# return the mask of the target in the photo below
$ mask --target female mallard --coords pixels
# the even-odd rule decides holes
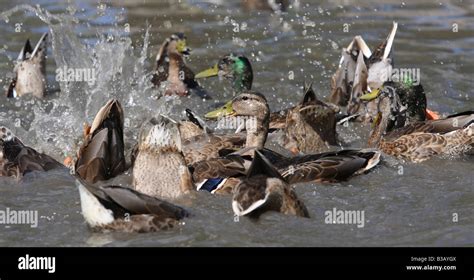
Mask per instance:
[[[240,182],[235,188],[232,204],[233,212],[238,216],[243,216],[258,217],[266,211],[276,211],[284,214],[305,217],[309,218],[309,213],[303,202],[299,200],[295,192],[282,177],[279,172],[275,169],[262,153],[256,150],[254,158],[246,176]]]
[[[185,96],[189,94],[191,90],[202,97],[209,98],[207,95],[195,80],[194,73],[185,63],[185,56],[189,55],[191,50],[186,46],[186,38],[183,33],[175,33],[165,40],[165,41],[160,48],[156,58],[156,67],[151,82],[157,87],[159,87],[163,84],[165,84],[165,95],[172,95]]]
[[[99,187],[90,185],[79,179],[75,182],[78,187],[80,195],[82,214],[90,228],[95,231],[104,232],[116,231],[125,232],[134,232],[143,233],[169,229],[177,225],[178,221],[188,216],[188,212],[184,209],[180,207],[154,197],[149,196],[138,192],[132,189],[118,186],[103,186]]]
[[[10,83],[6,93],[7,97],[13,98],[14,97],[19,97],[27,94],[31,94],[38,98],[43,98],[45,94],[46,84],[46,67],[47,37],[48,33],[44,33],[36,45],[34,49],[33,49],[28,38],[18,57],[14,69],[14,77]]]
[[[246,122],[247,130],[247,137],[246,148],[223,157],[197,163],[192,166],[193,176],[198,187],[215,192],[222,188],[226,192],[234,187],[238,180],[227,181],[228,174],[234,172],[233,176],[240,177],[248,168],[253,157],[255,149],[263,149],[269,128],[269,109],[264,95],[252,92],[246,92],[234,98],[232,102],[232,110],[223,112],[224,116],[242,117],[253,122]],[[334,181],[345,180],[351,176],[369,170],[379,162],[380,153],[375,151],[347,150],[287,158],[269,150],[263,150],[267,158],[277,167],[279,171],[290,184],[314,181]],[[206,180],[202,179],[213,179],[213,181]]]
[[[321,152],[328,149],[330,145],[337,145],[336,126],[336,114],[338,111],[338,107],[318,100],[311,85],[305,85],[305,93],[301,103],[287,111],[284,127],[284,131],[283,144],[285,148],[295,154],[301,153],[308,153]]]
[[[119,101],[115,99],[111,99],[101,108],[94,119],[91,127],[86,132],[85,140],[78,153],[78,158],[75,164],[75,170],[76,174],[89,183],[94,183],[100,180],[107,180],[118,175],[126,170],[126,164],[124,152],[124,140],[123,136],[124,122],[124,115],[122,107]]]
[[[372,147],[376,147],[385,153],[394,157],[411,161],[417,163],[424,161],[436,155],[458,155],[471,149],[474,144],[474,112],[470,111],[450,116],[445,119],[421,121],[409,124],[408,126],[387,132],[387,130],[393,110],[397,111],[399,106],[398,95],[393,93],[393,91],[381,91],[376,100],[378,105],[379,111],[374,120],[374,128],[369,138],[368,144]],[[368,100],[374,96],[371,95],[361,97]]]
[[[164,116],[160,116],[146,121],[142,126],[139,137],[138,151],[133,166],[133,183],[134,189],[142,193],[155,197],[171,199],[175,199],[195,189],[193,184],[192,177],[188,169],[182,150],[181,138],[179,132],[178,126],[176,122]]]
[[[7,176],[19,179],[29,172],[38,171],[47,171],[58,168],[65,168],[64,166],[48,155],[38,152],[32,148],[24,145],[8,128],[1,126],[0,129],[0,177]]]

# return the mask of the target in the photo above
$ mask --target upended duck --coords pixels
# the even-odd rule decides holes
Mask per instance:
[[[445,119],[421,121],[412,123],[404,127],[387,132],[387,129],[392,115],[392,111],[399,111],[400,103],[398,95],[391,91],[379,91],[377,96],[368,94],[361,99],[369,100],[375,97],[378,107],[378,112],[374,119],[374,127],[368,141],[369,146],[378,148],[386,154],[393,156],[400,159],[411,161],[417,163],[422,162],[436,155],[445,155],[456,156],[471,150],[474,144],[474,111],[469,111],[449,116]]]
[[[39,40],[34,49],[33,49],[28,38],[18,57],[15,63],[14,70],[14,75],[6,91],[6,96],[10,98],[14,98],[30,94],[38,98],[43,98],[46,90],[46,63],[47,41],[48,33],[44,33]]]
[[[116,231],[125,232],[135,232],[139,233],[154,232],[169,229],[174,227],[178,224],[180,220],[190,215],[185,209],[162,200],[136,191],[129,188],[117,186],[99,186],[90,185],[81,179],[77,179],[76,184],[79,190],[82,214],[88,225],[93,231],[106,232]]]
[[[269,109],[265,97],[261,94],[253,92],[246,92],[234,98],[232,102],[232,112],[226,112],[225,117],[241,117],[254,122],[253,128],[247,129],[247,141],[246,148],[215,159],[198,162],[192,165],[193,176],[198,187],[213,192],[219,193],[220,188],[225,189],[224,193],[231,191],[246,172],[254,155],[255,149],[263,149],[269,128]],[[359,174],[369,170],[378,164],[381,153],[377,151],[355,150],[346,150],[317,154],[313,154],[288,158],[269,150],[262,150],[265,155],[278,170],[286,181],[291,184],[316,181],[317,182],[332,182],[345,180],[355,174]]]
[[[186,36],[182,33],[175,33],[168,37],[161,46],[156,58],[156,66],[151,81],[155,87],[159,87],[164,86],[164,95],[170,95],[187,96],[192,92],[203,98],[211,98],[200,86],[195,79],[194,72],[185,64],[185,57],[189,55],[191,50],[186,44]]]
[[[65,166],[46,154],[37,152],[36,150],[23,144],[21,140],[14,135],[11,130],[3,126],[0,126],[0,176],[12,177],[20,180],[25,174],[35,171],[40,171],[42,172],[60,168],[65,168]]]
[[[84,141],[78,152],[77,160],[75,164],[75,173],[90,184],[96,183],[97,181],[108,180],[124,172],[127,168],[124,151],[124,140],[123,136],[124,122],[124,115],[122,107],[119,101],[115,99],[111,99],[99,110],[91,126],[86,132]]]
[[[235,188],[233,196],[232,207],[235,215],[242,216],[249,216],[257,219],[263,213],[269,211],[276,211],[284,214],[305,217],[309,218],[309,213],[303,202],[299,200],[295,192],[275,168],[271,164],[260,151],[256,150],[252,163],[246,175]]]
[[[140,131],[138,150],[133,166],[133,183],[134,189],[142,193],[155,197],[170,199],[176,199],[194,190],[195,189],[192,178],[186,163],[185,157],[182,150],[181,138],[177,122],[164,116],[160,116],[152,118],[145,122]]]

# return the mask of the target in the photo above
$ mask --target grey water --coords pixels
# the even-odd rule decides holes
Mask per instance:
[[[399,1],[395,0],[355,1],[350,0],[320,1],[299,0],[299,5],[282,14],[265,11],[244,11],[238,1],[150,1],[116,0],[112,1],[73,0],[61,2],[51,0],[2,0],[0,6],[0,83],[4,86],[8,84],[14,60],[28,37],[35,43],[43,32],[50,32],[47,70],[50,95],[43,100],[25,98],[12,100],[0,95],[0,125],[7,125],[27,144],[60,160],[76,151],[84,122],[90,122],[101,105],[114,96],[121,101],[125,110],[125,137],[128,149],[135,143],[141,121],[156,113],[165,113],[183,119],[182,108],[189,107],[202,114],[231,97],[229,83],[217,79],[201,80],[201,85],[211,93],[214,99],[205,101],[193,96],[186,98],[159,98],[159,92],[151,88],[149,81],[156,54],[163,40],[178,30],[186,34],[192,53],[187,63],[196,72],[213,65],[221,55],[231,52],[241,52],[251,60],[254,71],[254,89],[265,94],[273,111],[296,104],[301,99],[303,83],[311,81],[321,99],[329,94],[331,76],[337,68],[341,51],[355,35],[362,35],[370,46],[375,46],[388,35],[393,20],[399,23],[394,49],[395,67],[419,68],[430,108],[444,115],[474,109],[474,1]],[[67,170],[52,171],[45,174],[30,174],[19,182],[6,178],[0,178],[0,211],[7,209],[38,211],[38,228],[27,225],[0,225],[0,246],[474,246],[474,159],[471,155],[452,159],[437,158],[418,164],[398,162],[382,164],[370,173],[336,184],[304,184],[296,186],[296,191],[308,208],[311,218],[307,219],[269,213],[257,221],[233,217],[230,197],[200,193],[186,207],[193,215],[173,230],[149,234],[91,233],[81,215],[78,191]],[[94,84],[57,82],[55,69],[62,67],[95,69],[98,77]],[[327,224],[325,213],[334,209],[364,211],[365,222],[363,228],[353,224]],[[368,129],[352,123],[349,128],[339,127],[340,135],[350,147],[364,147]],[[271,137],[269,147],[278,147],[276,137]],[[118,179],[116,183],[126,184],[129,180]]]

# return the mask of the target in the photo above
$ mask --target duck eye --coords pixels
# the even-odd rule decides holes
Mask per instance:
[[[246,96],[245,96],[241,98],[243,99],[242,100],[246,101],[246,100],[250,99]]]

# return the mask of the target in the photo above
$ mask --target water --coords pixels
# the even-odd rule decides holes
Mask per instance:
[[[51,95],[44,100],[27,99],[9,100],[1,95],[0,124],[9,126],[26,143],[62,161],[64,155],[73,153],[81,136],[83,121],[91,122],[99,107],[111,97],[119,98],[124,106],[126,116],[126,140],[128,148],[135,142],[140,124],[146,117],[163,111],[181,119],[183,107],[190,106],[201,114],[230,97],[228,84],[211,79],[200,82],[213,96],[213,100],[203,101],[194,96],[182,99],[157,97],[159,93],[150,87],[148,80],[156,54],[164,38],[177,31],[185,32],[193,52],[188,63],[196,72],[214,64],[219,56],[231,51],[245,53],[251,60],[254,70],[254,88],[266,94],[273,111],[299,102],[303,81],[311,81],[320,97],[329,95],[330,77],[337,67],[341,47],[345,47],[354,35],[361,34],[372,47],[387,35],[393,20],[400,22],[395,44],[395,63],[397,67],[417,67],[421,69],[421,81],[425,88],[430,108],[446,114],[472,109],[474,92],[473,72],[474,4],[469,1],[443,1],[439,3],[428,1],[367,1],[364,5],[351,1],[301,1],[299,9],[281,15],[255,11],[243,12],[237,2],[221,1],[140,1],[118,0],[102,6],[91,0],[57,3],[51,0],[25,1],[2,0],[0,20],[0,78],[5,85],[18,52],[26,39],[38,40],[42,32],[50,31],[52,42],[48,54],[48,79]],[[311,220],[270,213],[256,222],[243,218],[235,222],[230,204],[230,198],[201,193],[186,206],[194,215],[174,230],[151,234],[94,234],[89,231],[80,213],[79,196],[73,181],[66,171],[29,175],[19,184],[10,179],[0,178],[0,208],[38,210],[40,218],[38,228],[21,225],[0,228],[0,246],[474,246],[474,229],[473,156],[449,160],[434,159],[421,164],[383,164],[373,172],[339,184],[327,185],[310,184],[298,185],[296,190],[309,209]],[[67,84],[55,82],[55,68],[62,67],[95,68],[100,77],[92,87],[84,83]],[[365,210],[365,226],[324,224],[325,210]],[[363,146],[367,130],[355,125],[340,131],[342,138],[354,147]],[[116,182],[124,184],[130,180],[118,178]],[[16,24],[21,24],[20,32],[15,32]],[[344,24],[348,24],[349,33],[343,31]],[[458,32],[453,32],[454,23],[458,25]]]

